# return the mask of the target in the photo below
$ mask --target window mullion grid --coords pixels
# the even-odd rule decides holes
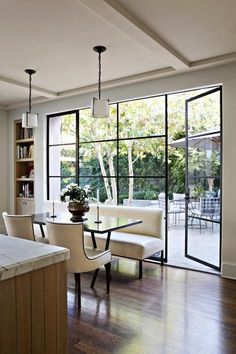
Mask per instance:
[[[50,117],[48,115],[47,118],[47,139],[46,137],[47,141],[47,193],[46,191],[47,195],[47,201],[49,198],[49,192],[50,194],[49,185],[50,185],[49,180],[50,176],[49,178],[49,121]]]
[[[77,111],[73,110],[74,111],[69,111],[64,113],[60,113],[52,114],[47,116],[47,153],[46,151],[47,157],[47,198],[49,201],[50,195],[50,179],[53,178],[60,178],[61,180],[65,178],[73,178],[76,176],[64,176],[60,175],[56,176],[52,175],[49,175],[50,160],[49,155],[50,157],[49,151],[51,147],[62,146],[69,146],[74,145],[76,150],[77,143],[76,141],[72,143],[52,144],[49,143],[49,128],[50,124],[49,123],[51,118],[59,117],[70,114],[75,114],[77,117],[78,111],[77,109]]]
[[[119,196],[119,103],[117,103],[117,118],[116,116],[117,124],[117,150],[116,167],[117,173],[115,174],[117,174],[116,178],[117,190],[117,203],[119,206],[119,199],[120,201]]]
[[[80,158],[79,157],[80,142],[79,141],[80,123],[80,111],[79,109],[76,113],[76,183],[79,185],[80,172],[79,165]]]
[[[169,181],[169,174],[168,167],[169,169],[168,162],[168,95],[165,95],[165,178],[166,176],[165,185],[166,204],[165,207],[166,207],[165,212],[166,212],[165,219],[165,252],[164,261],[167,262],[168,258],[168,201]]]

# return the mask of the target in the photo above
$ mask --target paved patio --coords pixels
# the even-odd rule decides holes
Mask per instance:
[[[218,264],[219,250],[219,225],[214,224],[213,230],[212,227],[212,223],[208,222],[206,229],[205,226],[200,230],[198,223],[194,224],[193,228],[189,227],[189,253],[193,256],[201,259],[209,263]],[[191,260],[185,257],[185,236],[184,215],[180,215],[182,216],[177,224],[173,223],[172,217],[169,221],[168,240],[168,264],[177,266],[215,273],[219,273],[211,268],[203,265],[197,262]]]

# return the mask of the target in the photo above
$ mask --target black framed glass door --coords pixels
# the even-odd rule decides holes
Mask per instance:
[[[203,93],[186,100],[186,143],[185,147],[186,155],[186,217],[185,240],[185,256],[195,261],[220,271],[221,255],[221,197],[222,193],[221,182],[221,154],[222,140],[221,142],[222,94],[221,87]]]

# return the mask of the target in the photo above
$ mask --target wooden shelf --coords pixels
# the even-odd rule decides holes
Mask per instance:
[[[34,197],[27,197],[29,198],[23,197],[16,197],[17,200],[25,200],[30,201],[28,200],[33,201],[34,201]]]
[[[34,181],[34,179],[32,178],[16,178],[16,181],[24,181],[25,182],[30,181]]]
[[[23,158],[21,159],[17,159],[16,162],[25,162],[32,161],[33,163],[34,159],[30,158]]]
[[[29,138],[27,139],[18,139],[17,138],[16,143],[27,143],[34,142],[34,138]]]
[[[15,157],[14,161],[15,169],[14,185],[15,203],[15,213],[20,215],[31,214],[35,212],[35,183],[34,175],[30,173],[34,170],[34,152],[35,140],[32,128],[22,128],[22,121],[18,119],[15,123]]]

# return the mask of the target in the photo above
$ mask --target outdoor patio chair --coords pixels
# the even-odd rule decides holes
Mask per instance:
[[[173,201],[172,201],[174,205],[179,207],[179,208],[182,212],[183,214],[185,211],[185,193],[173,193]]]
[[[184,211],[180,205],[176,204],[168,199],[168,214],[171,215],[172,215],[174,225],[176,225],[180,223],[180,214],[185,212]],[[158,195],[158,199],[159,207],[165,211],[166,205],[166,194],[163,192],[162,192]]]
[[[198,206],[195,205],[189,208],[189,216],[193,217],[191,220],[191,224],[192,228],[193,226],[194,217],[199,218],[199,222],[200,232],[203,227],[202,222],[203,221],[204,221],[204,225],[206,229],[207,227],[208,220],[212,225],[212,230],[215,224],[211,221],[219,221],[220,219],[220,197],[200,197],[200,200]],[[202,219],[200,218],[204,219],[206,220],[200,220]]]

